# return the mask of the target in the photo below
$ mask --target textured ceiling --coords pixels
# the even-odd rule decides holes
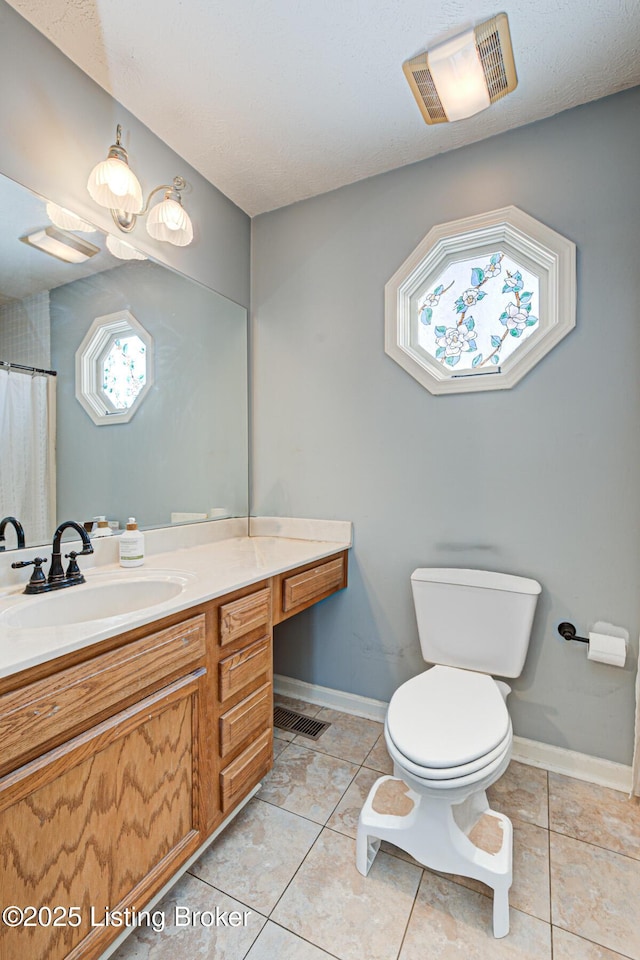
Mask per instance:
[[[640,0],[514,0],[505,7],[484,7],[471,0],[174,0],[9,0],[10,4],[104,88],[251,216],[470,143],[640,83]],[[429,127],[423,122],[400,65],[452,29],[491,17],[503,8],[508,13],[519,83],[515,92],[472,119]]]

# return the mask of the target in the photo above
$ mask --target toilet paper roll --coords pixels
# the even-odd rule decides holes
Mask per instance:
[[[626,658],[626,650],[627,642],[624,637],[594,632],[590,632],[588,636],[589,638],[588,651],[588,659],[594,661],[608,664],[620,667],[624,666]]]

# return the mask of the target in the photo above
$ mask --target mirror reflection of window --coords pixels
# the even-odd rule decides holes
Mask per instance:
[[[116,410],[130,409],[146,382],[146,345],[137,335],[114,339],[102,363],[102,392]]]

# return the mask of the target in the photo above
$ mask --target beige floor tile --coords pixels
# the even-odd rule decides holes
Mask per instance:
[[[312,704],[302,700],[288,697],[278,694],[274,694],[274,706],[279,706],[285,709],[288,709],[308,717],[315,717],[322,708],[316,704]]]
[[[367,878],[362,877],[355,868],[355,841],[325,829],[273,912],[272,919],[342,960],[396,960],[421,875],[420,869],[397,858],[379,852]]]
[[[548,796],[547,771],[512,760],[506,772],[487,792],[489,802],[493,808],[509,817],[530,822],[542,827],[548,827]]]
[[[640,960],[640,928],[638,924],[638,904],[640,900],[640,861],[552,832],[550,836],[552,911],[552,922],[570,932],[636,960]]]
[[[296,734],[279,728],[274,728],[274,738],[283,742],[292,742],[295,738]]]
[[[319,833],[319,827],[307,820],[258,799],[253,799],[190,869],[191,873],[259,912],[268,915],[305,857]]]
[[[552,932],[553,954],[554,960],[626,960],[622,955],[585,940],[558,927],[553,927]]]
[[[287,746],[287,742],[283,739],[277,739],[274,735],[273,746],[273,753],[274,761],[279,755]]]
[[[381,723],[343,713],[327,708],[321,708],[315,719],[331,723],[330,727],[322,733],[318,740],[314,741],[302,738],[298,738],[297,742],[301,742],[310,749],[361,765],[378,739],[383,728]]]
[[[277,758],[271,771],[263,780],[263,785],[258,795],[261,799],[322,824],[326,822],[359,769],[356,765],[336,758],[315,752],[296,742],[287,745]]]
[[[549,824],[551,830],[597,845],[640,860],[640,798],[629,799],[624,793],[550,772],[549,777]]]
[[[380,775],[377,771],[367,769],[363,767],[357,774],[340,801],[338,805],[327,822],[327,826],[339,832],[355,839],[357,835],[358,822],[361,810],[374,783],[378,780]]]
[[[378,739],[364,761],[364,766],[377,771],[382,774],[393,775],[393,763],[387,751],[384,733],[378,737]]]
[[[510,891],[510,905],[516,909],[550,923],[549,842],[548,831],[535,825],[520,821],[513,821],[514,838],[513,849],[513,884]],[[485,885],[473,879],[456,876],[450,878],[469,888],[485,894],[493,899],[493,891]]]
[[[331,960],[330,955],[307,941],[269,921],[264,927],[247,956],[245,960]]]
[[[266,922],[266,918],[192,876],[185,875],[163,900],[152,910],[152,916],[161,915],[167,920],[164,930],[158,932],[150,927],[139,926],[113,956],[113,960],[175,960],[183,957],[192,960],[208,960],[215,956],[216,960],[241,960]],[[179,912],[180,925],[176,924],[177,907]]]
[[[487,897],[434,874],[425,872],[400,955],[398,960],[474,960],[551,960],[550,926],[542,921],[512,908],[510,912],[510,933],[505,938],[495,939],[492,933],[492,903]]]

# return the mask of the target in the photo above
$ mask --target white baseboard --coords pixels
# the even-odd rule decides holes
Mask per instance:
[[[389,703],[320,686],[280,675],[274,673],[274,690],[277,694],[303,700],[307,702],[334,709],[350,714],[381,722],[383,723]]]
[[[514,735],[512,758],[523,763],[627,793],[631,790],[631,767],[626,765]],[[276,674],[274,678],[274,689],[277,694],[301,700],[380,722],[384,721],[388,704],[384,701],[377,700],[324,687]]]

